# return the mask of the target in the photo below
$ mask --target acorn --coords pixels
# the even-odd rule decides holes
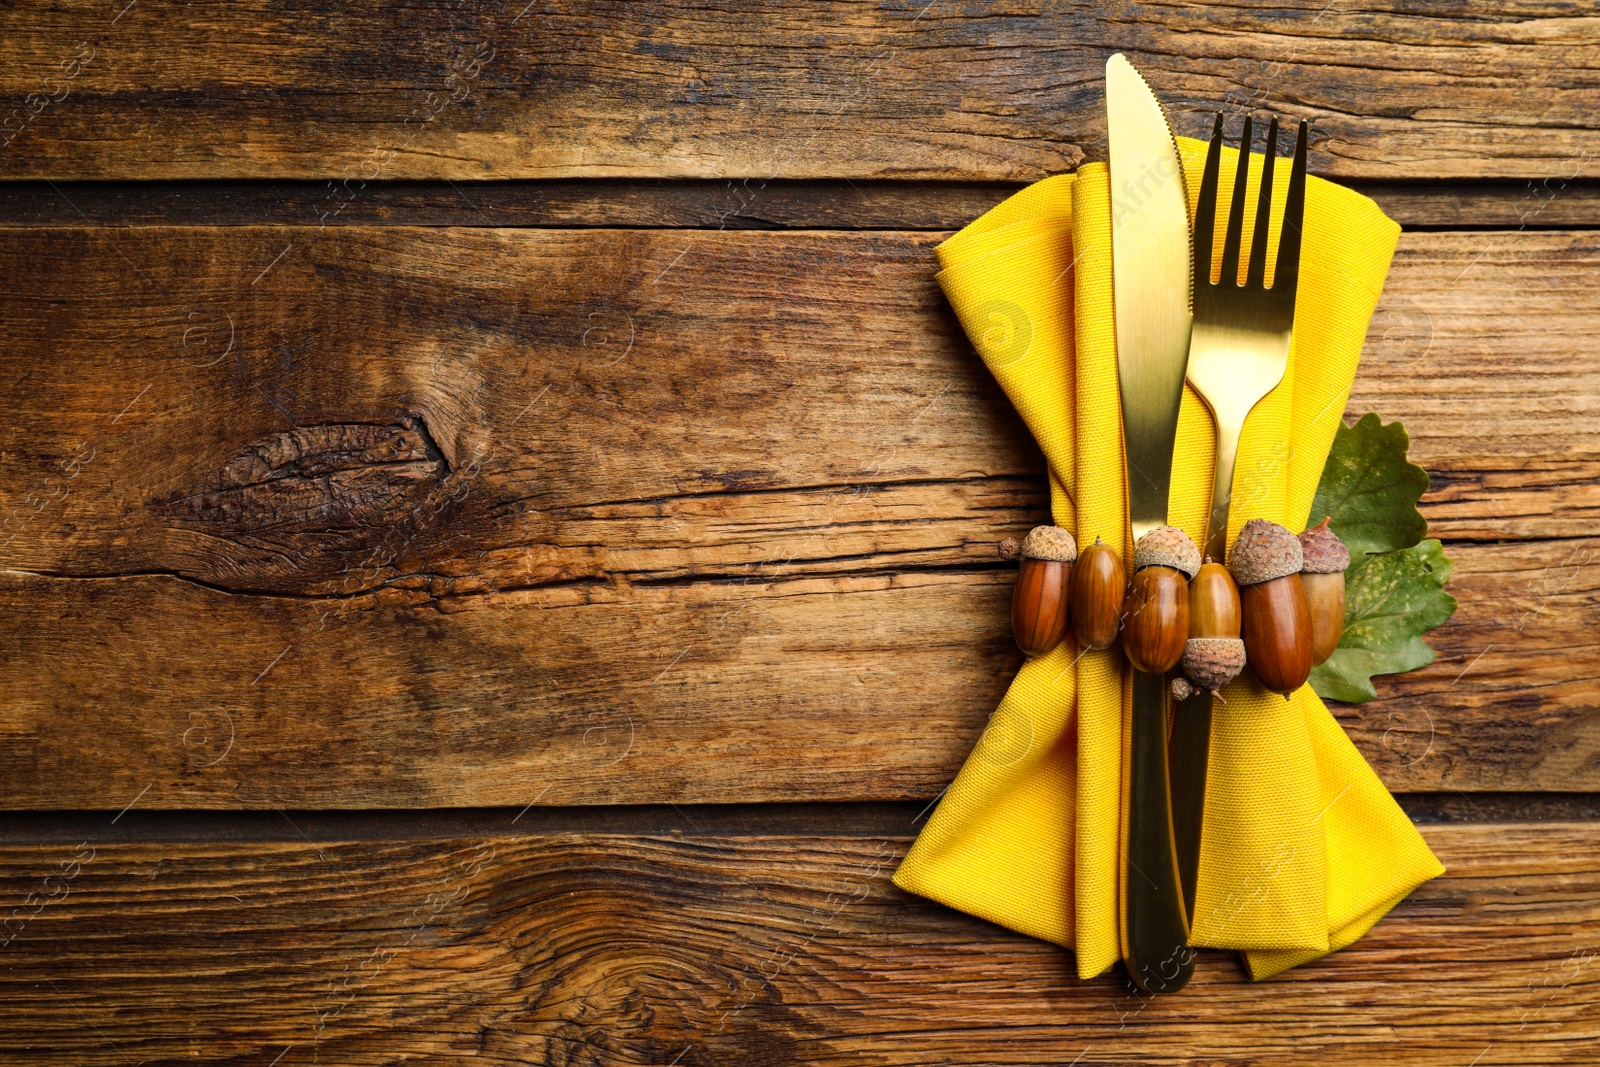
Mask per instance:
[[[1247,660],[1264,686],[1287,697],[1305,683],[1312,666],[1311,624],[1309,608],[1300,574],[1304,554],[1299,540],[1281,525],[1254,518],[1244,525],[1229,555],[1228,568],[1239,587],[1242,611],[1242,633]]]
[[[1125,571],[1119,554],[1097,536],[1094,544],[1086,548],[1074,566],[1070,594],[1070,615],[1075,636],[1083,649],[1096,650],[1108,648],[1117,640],[1126,588]]]
[[[1216,562],[1208,562],[1201,566],[1189,587],[1190,612],[1188,636],[1181,663],[1188,682],[1196,691],[1206,691],[1221,700],[1218,691],[1240,673],[1246,661],[1245,643],[1240,639],[1241,605],[1239,591],[1226,567]]]
[[[1163,674],[1177,664],[1183,655],[1189,627],[1188,579],[1198,572],[1200,565],[1199,550],[1187,535],[1175,527],[1163,526],[1152,530],[1139,539],[1134,552],[1135,575],[1124,605],[1123,644],[1125,654],[1136,669],[1149,674]]]
[[[1012,602],[1012,625],[1018,647],[1030,658],[1045,655],[1065,637],[1069,621],[1068,593],[1073,561],[1078,557],[1075,539],[1067,530],[1053,526],[1041,526],[1031,530],[1020,547],[1020,564]]]
[[[1313,649],[1312,666],[1320,665],[1330,657],[1341,639],[1346,608],[1345,585],[1345,572],[1350,562],[1349,550],[1329,526],[1329,518],[1325,517],[1321,524],[1298,535],[1304,558],[1301,575],[1310,614],[1311,640]]]

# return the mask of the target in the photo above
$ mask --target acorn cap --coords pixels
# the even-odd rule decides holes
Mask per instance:
[[[1014,561],[1020,556],[1021,543],[1015,537],[1006,537],[998,544],[998,553],[1001,559],[1008,561]]]
[[[1252,519],[1246,523],[1237,538],[1229,555],[1227,567],[1239,586],[1255,585],[1280,577],[1297,573],[1302,569],[1303,551],[1299,540],[1283,526],[1261,519]]]
[[[1072,534],[1064,529],[1056,526],[1038,526],[1031,531],[1022,543],[1020,553],[1022,557],[1069,563],[1074,562],[1078,555],[1076,543]]]
[[[1246,649],[1240,638],[1190,638],[1186,643],[1181,663],[1185,674],[1195,688],[1214,693],[1239,675],[1246,663]]]
[[[1170,689],[1172,696],[1175,701],[1181,702],[1194,695],[1197,691],[1186,677],[1179,673],[1173,677],[1170,683]]]
[[[1198,547],[1182,530],[1171,526],[1163,526],[1152,530],[1139,539],[1134,549],[1134,570],[1150,566],[1166,566],[1182,572],[1191,579],[1197,574],[1201,564],[1201,557]]]
[[[1329,527],[1330,519],[1325,517],[1321,524],[1300,534],[1298,539],[1302,547],[1304,560],[1302,568],[1303,573],[1337,573],[1345,571],[1350,563],[1350,554],[1343,542]]]

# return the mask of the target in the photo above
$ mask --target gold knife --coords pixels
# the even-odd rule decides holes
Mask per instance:
[[[1106,67],[1106,101],[1109,133],[1115,313],[1119,384],[1127,469],[1129,514],[1134,539],[1167,522],[1174,440],[1187,363],[1192,321],[1191,239],[1187,192],[1175,141],[1158,99],[1125,56],[1111,56]],[[1121,949],[1130,976],[1147,993],[1175,992],[1187,982],[1194,968],[1175,846],[1168,780],[1165,678],[1134,670],[1132,708],[1124,724]]]

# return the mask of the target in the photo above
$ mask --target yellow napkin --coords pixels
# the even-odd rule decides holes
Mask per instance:
[[[1192,945],[1243,950],[1253,979],[1267,977],[1354,942],[1409,892],[1444,869],[1318,697],[1306,686],[1288,700],[1263,690],[1247,671],[1215,709]],[[898,886],[1008,927],[1075,949],[1080,977],[1099,975],[1117,962],[1122,733],[1127,677],[1119,650],[1083,653],[1071,640],[1021,668],[978,743],[894,877]],[[1116,374],[1108,173],[1101,163],[1023,189],[939,246],[939,280],[969,337],[1038,442],[1048,462],[1053,518],[1086,545],[1099,537],[1131,556]],[[1347,399],[1362,345],[1400,230],[1367,198],[1314,177],[1308,180],[1304,244],[1294,341],[1284,382],[1255,409],[1244,431],[1235,478],[1229,540],[1249,518],[1264,517],[1301,531]],[[1214,460],[1213,426],[1204,404],[1186,387],[1180,414],[1169,521],[1202,541]],[[1207,145],[1180,137],[1192,209]],[[1272,233],[1281,223],[1290,160],[1278,160]],[[1238,153],[1225,149],[1220,188],[1230,191]],[[1247,194],[1253,205],[1261,168],[1256,162]]]

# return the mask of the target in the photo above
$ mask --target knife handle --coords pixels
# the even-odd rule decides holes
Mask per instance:
[[[1167,693],[1164,676],[1134,671],[1124,779],[1126,848],[1124,853],[1122,935],[1124,960],[1132,980],[1147,993],[1171,993],[1183,988],[1193,973],[1194,954],[1188,945],[1189,927],[1179,874],[1169,793],[1166,704]]]
[[[1193,921],[1206,792],[1213,699],[1210,693],[1201,691],[1179,703],[1175,711],[1169,748],[1171,805],[1181,888],[1191,929]]]

